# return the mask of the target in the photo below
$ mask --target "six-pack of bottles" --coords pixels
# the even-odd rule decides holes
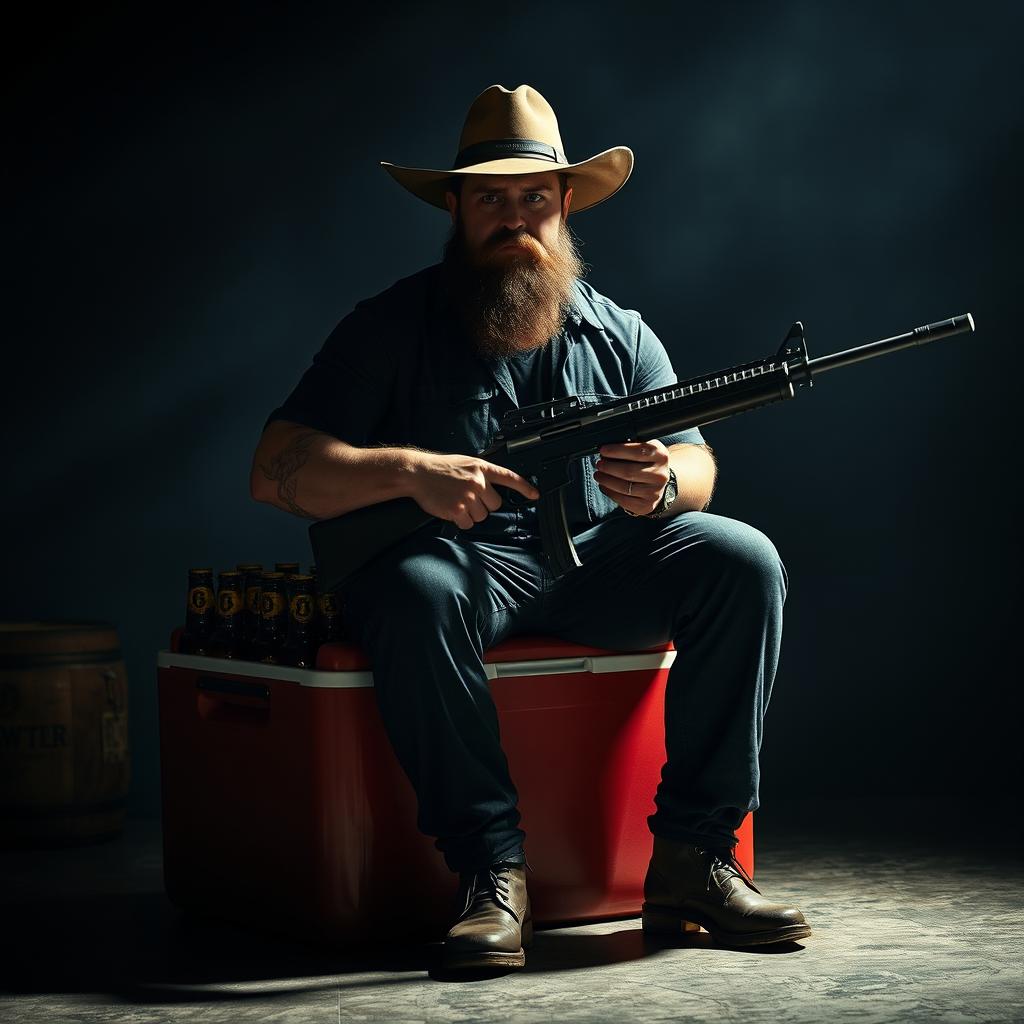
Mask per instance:
[[[339,600],[334,593],[318,591],[315,565],[308,574],[301,573],[298,562],[277,562],[273,571],[264,571],[262,564],[246,563],[218,573],[216,593],[212,568],[189,569],[185,626],[180,645],[181,653],[198,654],[307,668],[315,667],[317,650],[322,643],[346,639]]]

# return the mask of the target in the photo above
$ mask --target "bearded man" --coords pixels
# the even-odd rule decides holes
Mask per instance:
[[[512,91],[494,84],[470,106],[453,168],[438,170],[381,164],[405,189],[451,215],[452,229],[440,261],[359,302],[334,330],[290,395],[269,417],[252,463],[251,495],[302,517],[325,519],[393,498],[410,497],[446,528],[440,535],[419,530],[383,553],[339,587],[352,635],[371,658],[376,701],[393,748],[418,797],[418,823],[460,878],[461,910],[444,943],[445,967],[523,966],[532,935],[523,831],[483,661],[485,651],[513,633],[542,632],[586,645],[629,650],[673,641],[684,654],[672,663],[665,694],[667,758],[648,823],[655,840],[644,887],[643,928],[651,933],[702,924],[722,945],[743,946],[791,941],[811,934],[799,909],[764,898],[735,859],[736,828],[757,807],[762,723],[777,667],[788,575],[771,539],[749,524],[707,512],[718,467],[698,428],[647,441],[610,444],[579,467],[566,496],[566,517],[584,566],[554,579],[543,558],[532,481],[475,455],[489,447],[504,412],[570,395],[594,404],[677,383],[665,348],[637,311],[620,307],[582,279],[584,268],[567,218],[617,193],[632,172],[633,153],[619,146],[577,164],[566,160],[554,111],[540,93],[525,84]],[[499,486],[517,500],[505,505]]]

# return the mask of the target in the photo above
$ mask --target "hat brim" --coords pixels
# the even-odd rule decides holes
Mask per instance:
[[[594,206],[615,194],[627,181],[633,169],[634,159],[632,150],[619,145],[578,163],[564,164],[529,158],[508,158],[490,161],[454,170],[406,167],[383,161],[379,163],[400,185],[419,198],[443,210],[448,210],[444,197],[448,180],[455,175],[510,175],[561,172],[568,174],[573,193],[569,212],[576,213]]]

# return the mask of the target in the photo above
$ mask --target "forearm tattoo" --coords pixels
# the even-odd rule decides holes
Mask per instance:
[[[289,511],[298,516],[313,519],[317,518],[315,514],[301,507],[295,500],[297,489],[296,473],[306,464],[309,458],[309,448],[317,437],[322,436],[321,432],[309,431],[298,434],[278,453],[259,467],[267,479],[277,481],[279,498]]]

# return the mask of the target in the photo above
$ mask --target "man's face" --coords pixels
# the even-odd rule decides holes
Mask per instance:
[[[480,353],[487,355],[506,355],[543,345],[560,329],[575,281],[585,269],[566,221],[573,191],[570,187],[562,198],[557,171],[534,174],[501,176],[468,175],[463,178],[461,197],[450,191],[445,197],[452,220],[452,231],[445,246],[444,263],[447,282]]]
[[[548,172],[539,174],[502,176],[467,175],[463,181],[461,203],[457,202],[452,192],[445,196],[454,221],[460,211],[467,248],[478,261],[496,261],[537,251],[537,242],[547,250],[554,249],[562,219],[567,219],[571,195],[571,188],[562,202],[557,172]]]

